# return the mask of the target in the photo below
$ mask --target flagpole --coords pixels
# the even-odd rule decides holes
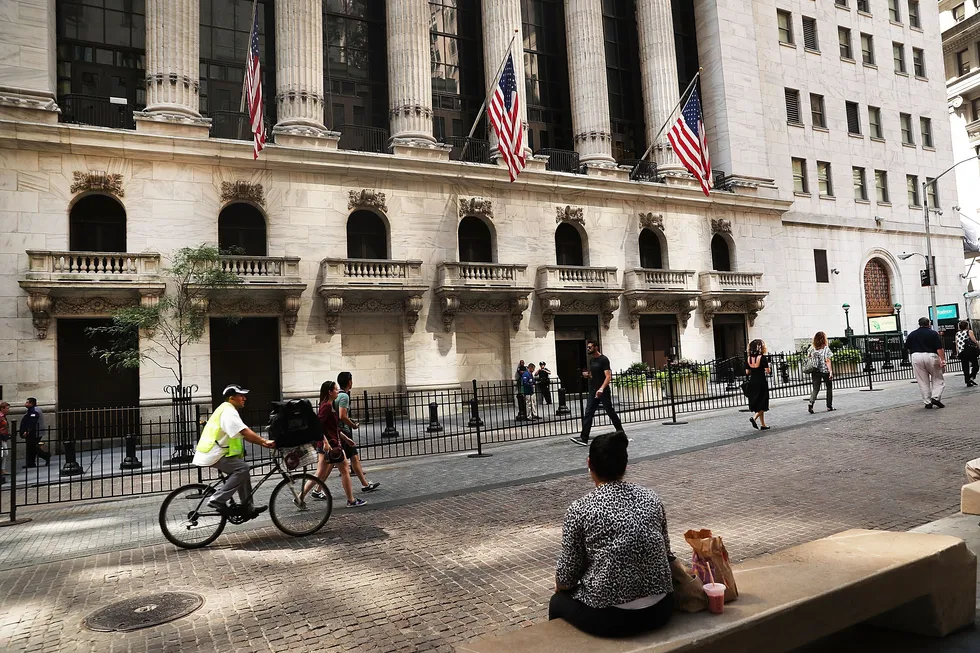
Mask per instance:
[[[513,44],[520,29],[515,29],[511,40],[494,78],[488,89],[482,104],[476,115],[476,117],[467,137],[460,155],[460,160],[463,160],[470,141],[489,101],[499,81],[500,76],[506,63],[507,59],[512,53]]]
[[[246,110],[247,82],[247,73],[243,77],[243,83],[240,107],[240,114],[245,114]],[[251,15],[248,49],[250,53],[251,45],[251,40],[253,36],[252,31],[255,27],[255,20],[257,8],[257,0],[253,0],[253,5]],[[239,118],[239,138],[242,138],[243,135],[240,128],[242,124]],[[248,60],[245,65],[248,66]]]
[[[632,180],[635,173],[639,166],[651,152],[657,142],[667,126],[670,122],[674,112],[676,111],[699,78],[703,68],[699,69],[685,90],[680,96],[678,101],[669,114],[658,132],[647,149],[634,166],[630,173],[630,179]]]

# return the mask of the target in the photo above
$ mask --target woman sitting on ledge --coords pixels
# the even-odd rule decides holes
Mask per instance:
[[[626,470],[628,439],[622,431],[594,438],[590,447],[588,466],[596,489],[569,506],[563,525],[562,549],[556,572],[556,591],[549,604],[549,619],[564,619],[584,632],[601,637],[629,636],[661,627],[668,621],[673,609],[671,576],[668,559],[671,554],[667,531],[665,509],[660,499],[653,491],[622,480]]]

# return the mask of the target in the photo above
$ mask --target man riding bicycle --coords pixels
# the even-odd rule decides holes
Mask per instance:
[[[233,515],[237,511],[227,504],[237,490],[240,501],[240,508],[247,519],[253,519],[266,510],[266,507],[252,508],[251,497],[250,468],[245,461],[244,440],[268,448],[273,448],[275,443],[258,435],[244,424],[238,411],[244,407],[249,390],[232,383],[223,390],[224,402],[213,412],[204,428],[193,459],[194,465],[214,467],[228,476],[206,505],[226,516]]]

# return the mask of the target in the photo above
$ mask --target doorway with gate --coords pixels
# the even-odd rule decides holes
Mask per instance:
[[[210,323],[210,359],[212,404],[217,407],[222,401],[222,391],[228,384],[235,383],[251,390],[242,416],[244,421],[252,427],[266,425],[271,402],[281,400],[279,319],[274,317],[253,317],[239,319],[236,323],[224,318],[211,318]]]
[[[712,326],[714,335],[715,357],[720,360],[736,358],[740,359],[744,358],[748,343],[747,336],[746,319],[744,314],[726,314],[720,315],[716,314],[712,321]]]
[[[590,315],[556,315],[554,321],[556,355],[553,369],[557,372],[563,387],[570,392],[582,391],[585,382],[582,376],[583,371],[588,369],[586,346],[586,340],[598,340],[599,333],[598,316]]]
[[[641,360],[651,369],[663,369],[670,359],[679,357],[677,318],[673,315],[641,315],[639,323],[641,350]]]

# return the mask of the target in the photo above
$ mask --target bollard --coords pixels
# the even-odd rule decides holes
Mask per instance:
[[[75,446],[73,441],[66,441],[63,446],[64,450],[65,462],[59,473],[60,476],[70,476],[82,474],[83,470],[76,458]]]
[[[517,402],[518,412],[515,417],[515,421],[527,421],[526,406],[521,393],[520,386],[518,386],[518,392],[515,396],[516,402]]]
[[[563,388],[559,388],[558,393],[558,407],[555,414],[558,415],[566,415],[570,414],[570,410],[567,405],[566,390]]]
[[[442,426],[439,422],[438,409],[438,405],[434,400],[428,404],[429,414],[429,424],[426,429],[427,433],[441,432],[444,430]]]
[[[790,368],[788,362],[782,361],[779,365],[779,371],[781,378],[783,384],[789,384],[790,380],[789,370]]]
[[[735,380],[736,377],[733,365],[729,364],[726,374],[726,378],[727,382],[726,384],[725,391],[728,392],[734,391],[738,389]]]
[[[386,427],[380,436],[383,438],[396,438],[400,435],[394,424],[394,414],[392,408],[385,408],[385,419]]]
[[[126,455],[120,466],[120,470],[133,469],[137,469],[143,467],[142,463],[137,456],[137,436],[132,434],[125,437],[125,443]]]
[[[676,408],[674,379],[672,371],[673,365],[672,361],[667,363],[668,375],[668,382],[670,395],[671,417],[671,421],[667,422],[662,422],[662,425],[670,426],[677,425],[686,425],[687,421],[678,421]]]
[[[867,351],[865,352],[866,364],[864,370],[867,373],[868,387],[859,391],[863,392],[868,392],[881,391],[883,388],[874,388],[873,383],[873,376],[874,368],[871,359],[870,353]]]
[[[372,421],[369,409],[369,401],[368,392],[366,389],[363,393],[364,409],[363,407],[362,416],[359,422],[363,424],[371,424]]]
[[[484,422],[480,417],[479,413],[477,395],[477,381],[472,379],[473,394],[473,398],[470,402],[471,410],[471,417],[468,423],[468,427],[480,427],[484,426]],[[479,445],[479,438],[478,440],[478,447]]]

